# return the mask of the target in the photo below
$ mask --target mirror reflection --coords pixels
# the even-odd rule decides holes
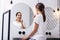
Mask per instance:
[[[13,23],[14,25],[20,28],[25,29],[25,25],[23,20],[22,17],[22,13],[21,12],[17,12],[16,15],[16,19]]]
[[[33,12],[32,9],[27,4],[24,3],[18,3],[13,6],[11,10],[11,21],[10,21],[10,39],[13,40],[14,38],[22,38],[24,35],[23,35],[25,32],[26,29],[30,28],[30,26],[32,25],[32,22],[33,22]],[[23,32],[21,33],[21,32]],[[22,33],[23,33],[23,34]],[[26,34],[25,35],[26,35]]]
[[[12,7],[11,16],[11,25],[15,25],[13,26],[16,27],[20,29],[24,29],[27,28],[32,24],[33,20],[33,13],[31,8],[26,4],[22,3],[19,3],[17,4]]]

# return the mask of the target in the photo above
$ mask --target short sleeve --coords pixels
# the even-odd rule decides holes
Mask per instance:
[[[39,16],[41,15],[37,16],[34,20],[35,23],[40,24],[40,23],[42,20],[41,21],[41,16]]]

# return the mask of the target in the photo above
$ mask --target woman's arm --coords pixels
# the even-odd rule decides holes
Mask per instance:
[[[28,38],[32,37],[37,31],[39,26],[39,24],[35,23],[34,25],[34,29],[33,30],[28,36]]]
[[[23,37],[22,40],[25,40],[31,37],[37,32],[39,25],[40,24],[35,23],[33,31],[28,35]]]
[[[23,23],[23,19],[21,22],[21,24],[23,29],[25,29],[25,27]]]
[[[22,24],[22,28],[25,29],[24,24]]]

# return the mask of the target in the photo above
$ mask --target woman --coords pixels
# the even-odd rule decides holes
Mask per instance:
[[[22,13],[21,12],[17,12],[16,15],[16,21],[13,22],[14,25],[22,29],[26,29],[25,28],[22,18]]]
[[[46,20],[45,12],[44,9],[45,7],[43,3],[39,3],[35,6],[36,10],[36,16],[34,18],[34,27],[32,32],[28,35],[23,37],[22,40],[27,40],[29,38],[37,40],[45,40],[45,28],[44,23]]]

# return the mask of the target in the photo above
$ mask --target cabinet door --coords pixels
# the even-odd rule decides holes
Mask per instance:
[[[10,10],[9,10],[5,12],[4,11],[2,18],[2,38],[1,36],[2,39],[0,40],[8,40],[9,38],[10,26]]]

